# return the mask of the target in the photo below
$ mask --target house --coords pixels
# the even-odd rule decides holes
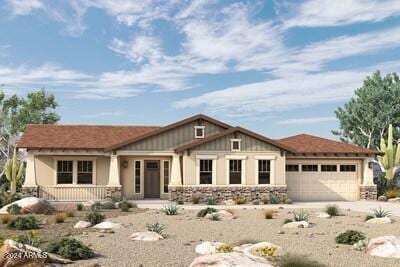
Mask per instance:
[[[311,201],[376,199],[376,187],[373,182],[371,160],[381,152],[314,136],[302,134],[278,140],[274,140],[240,127],[234,127],[205,115],[197,115],[163,127],[139,126],[49,125],[28,125],[17,145],[19,149],[27,149],[26,176],[23,188],[29,194],[52,200],[77,200],[102,199],[115,196],[122,196],[129,199],[158,198],[176,200],[178,197],[190,202],[193,193],[200,192],[203,198],[214,197],[220,200],[234,198],[240,195],[249,200],[257,199],[272,193],[298,201]]]

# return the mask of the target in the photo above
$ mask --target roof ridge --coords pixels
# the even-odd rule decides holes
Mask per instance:
[[[164,126],[154,125],[123,125],[109,124],[111,125],[103,124],[29,124],[26,126],[43,127],[72,127],[76,126],[81,127],[128,127],[155,127],[160,128]]]

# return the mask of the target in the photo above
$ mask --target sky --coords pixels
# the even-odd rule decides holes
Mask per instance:
[[[184,0],[0,0],[0,89],[9,94],[25,95],[29,92],[42,88],[54,94],[59,104],[57,111],[61,116],[61,124],[165,125],[202,112],[232,125],[239,125],[272,138],[279,138],[301,133],[307,133],[332,138],[331,130],[337,129],[338,125],[334,111],[352,97],[354,90],[360,87],[364,78],[379,69],[383,74],[400,71],[400,0],[350,0],[342,1],[320,0],[301,1],[269,0],[262,1]]]

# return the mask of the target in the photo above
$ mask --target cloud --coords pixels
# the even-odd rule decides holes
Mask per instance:
[[[326,122],[336,121],[338,119],[334,117],[308,117],[306,118],[301,118],[289,119],[277,122],[277,124],[282,125],[303,124],[314,124]]]
[[[389,17],[400,15],[400,2],[397,0],[371,0],[367,1],[363,0],[349,0],[343,1],[321,0],[311,0],[309,1],[305,1],[301,4],[298,3],[294,4],[281,3],[282,7],[281,9],[289,9],[287,10],[279,10],[280,14],[284,13],[282,20],[285,28],[296,27],[309,27],[334,26],[345,25],[364,22],[376,22],[381,21]]]
[[[45,8],[44,7],[43,1],[39,0],[6,0],[6,3],[8,8],[14,16],[24,15],[28,15],[34,11],[41,9]]]

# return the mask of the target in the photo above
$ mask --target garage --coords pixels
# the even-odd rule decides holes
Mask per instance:
[[[287,191],[289,198],[295,201],[353,201],[359,199],[359,186],[361,179],[361,160],[349,160],[345,159],[341,160],[299,159],[287,159],[286,166],[286,175]]]

